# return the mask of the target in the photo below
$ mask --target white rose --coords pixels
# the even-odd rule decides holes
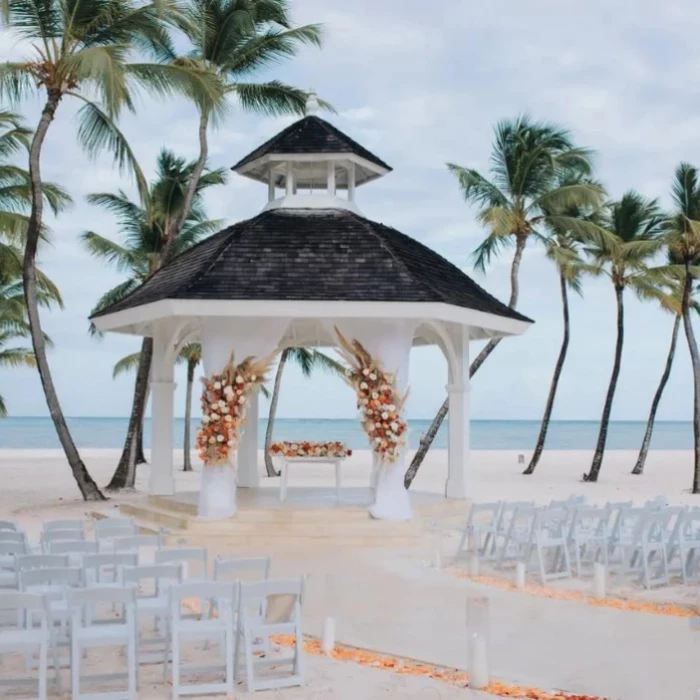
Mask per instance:
[[[211,413],[209,417],[210,417],[210,420],[215,421],[219,420],[219,415],[216,413]]]
[[[219,442],[223,442],[224,440],[224,436],[222,435],[218,435],[217,437],[217,441]]]
[[[229,440],[227,443],[227,444],[229,447],[233,447],[235,446],[235,442],[233,440]]]
[[[371,397],[372,395],[372,399],[378,399],[379,395],[377,392],[372,392]]]
[[[241,395],[238,400],[239,405],[240,404],[244,404],[246,400],[246,397],[242,395]]]
[[[377,375],[373,373],[372,372],[369,376],[369,379],[373,381],[376,381],[377,377]]]
[[[216,443],[216,439],[214,437],[210,437],[209,439],[209,443],[211,444],[215,444]]]
[[[370,372],[369,369],[366,368],[362,370],[362,374],[365,376],[368,376]]]
[[[387,406],[387,408],[389,412],[393,412],[396,410],[396,406],[392,404],[391,404]]]
[[[374,442],[377,444],[381,444],[382,441],[380,437],[376,437],[375,439],[374,437]]]
[[[292,444],[291,447],[291,449],[295,451],[299,449],[299,446],[296,444]]]
[[[375,425],[375,428],[381,428],[381,423],[377,422],[373,425]]]
[[[238,384],[242,384],[244,381],[243,377],[239,375],[237,377],[236,375],[235,382]]]
[[[222,407],[221,408],[221,413],[226,414],[230,413],[229,412],[229,408],[225,405]]]
[[[214,383],[214,389],[216,390],[220,390],[222,386],[220,381],[219,383],[218,381]]]
[[[390,427],[393,432],[397,432],[399,427],[399,426],[396,422],[392,422],[390,425]]]
[[[363,404],[361,405],[367,406],[369,402],[368,399],[362,399],[361,403]]]
[[[368,385],[366,382],[362,382],[360,385],[360,389],[362,390],[366,390],[368,389]]]
[[[233,417],[229,414],[227,415],[225,415],[224,420],[227,422],[231,422],[233,419]]]
[[[374,432],[375,428],[376,427],[372,424],[371,423],[368,427],[368,432]]]
[[[383,420],[387,420],[389,416],[388,417],[388,413],[385,412],[381,414],[381,416]]]
[[[221,408],[225,407],[226,406],[226,402],[223,400],[219,400],[218,402],[218,406]]]
[[[206,424],[206,422],[207,424],[210,420],[209,416],[205,415],[202,418],[202,422]]]
[[[251,382],[255,382],[257,380],[257,376],[255,375],[251,375],[250,380]]]
[[[211,403],[210,406],[211,410],[215,411],[219,409],[218,403]]]

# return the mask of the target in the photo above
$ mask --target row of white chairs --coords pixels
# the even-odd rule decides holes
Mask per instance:
[[[678,572],[686,584],[697,579],[700,547],[700,509],[666,505],[666,500],[662,497],[648,501],[644,506],[635,508],[631,501],[612,503],[599,507],[587,505],[581,497],[572,497],[564,501],[554,501],[545,507],[535,507],[533,502],[498,502],[473,505],[463,532],[457,554],[461,555],[470,550],[477,551],[481,558],[494,561],[499,568],[520,560],[527,566],[536,558],[542,583],[571,575],[572,559],[576,576],[582,576],[586,565],[598,561],[606,566],[617,565],[624,573],[637,575],[645,587],[668,584],[671,573]]]
[[[214,581],[174,583],[167,588],[164,644],[161,657],[164,681],[170,666],[174,698],[220,693],[233,697],[242,661],[245,667],[247,688],[252,691],[303,685],[303,643],[301,621],[304,581],[300,578],[249,583]],[[65,609],[58,615],[55,593],[0,592],[0,612],[13,614],[16,625],[0,629],[0,652],[38,651],[38,699],[46,700],[48,691],[48,669],[53,665],[56,690],[61,693],[60,646],[63,639],[56,631],[57,623],[68,647],[73,700],[137,699],[139,690],[139,598],[136,584],[88,588],[65,588]],[[88,648],[125,646],[127,673],[84,676],[82,672],[83,657]],[[219,643],[219,663],[204,667],[182,666],[183,643],[189,640]],[[294,635],[295,641],[291,656],[261,656],[255,653],[263,645],[268,652],[274,635]],[[125,690],[101,692],[84,690],[83,685],[121,680],[125,674],[127,683]],[[291,674],[285,677],[265,677],[259,672],[272,665],[278,667],[291,663]],[[223,673],[223,680],[196,682],[197,676]],[[2,679],[2,684],[15,686],[28,679]],[[160,608],[151,612],[162,614]]]

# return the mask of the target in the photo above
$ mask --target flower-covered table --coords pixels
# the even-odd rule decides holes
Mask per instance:
[[[286,501],[289,469],[290,464],[309,463],[322,463],[333,464],[335,471],[336,495],[339,499],[342,482],[342,462],[353,453],[342,442],[327,442],[323,443],[305,442],[294,443],[290,442],[279,442],[271,445],[270,452],[273,457],[279,459],[281,465],[280,494],[280,502]]]

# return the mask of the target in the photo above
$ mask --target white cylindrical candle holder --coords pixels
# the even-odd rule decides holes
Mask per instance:
[[[488,647],[486,638],[482,634],[475,633],[471,635],[469,642],[469,660],[470,664],[469,687],[477,689],[481,689],[485,688],[489,685],[490,681],[488,657]]]
[[[601,600],[606,598],[606,569],[604,565],[596,562],[594,565],[594,577],[593,582],[594,586],[594,597]]]
[[[525,564],[521,561],[517,561],[515,569],[515,585],[517,589],[524,589],[526,582],[526,575]]]
[[[336,621],[334,617],[327,616],[324,620],[323,624],[321,640],[321,649],[323,653],[329,655],[333,652],[335,645]]]
[[[480,563],[479,562],[479,556],[477,551],[471,551],[468,555],[467,566],[468,576],[475,578],[479,576]]]
[[[700,700],[700,688],[697,688],[695,692],[693,698],[693,700]]]

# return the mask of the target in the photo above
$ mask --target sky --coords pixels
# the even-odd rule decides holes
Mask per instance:
[[[297,0],[291,3],[295,22],[324,24],[324,49],[304,48],[296,59],[260,74],[259,79],[279,78],[303,88],[313,88],[338,110],[327,118],[395,168],[391,174],[357,190],[358,206],[368,218],[391,225],[443,254],[502,300],[508,297],[509,254],[494,262],[485,275],[473,271],[471,254],[484,235],[444,164],[451,161],[486,173],[495,122],[524,113],[568,127],[578,144],[595,149],[597,173],[613,198],[632,188],[668,204],[672,172],[681,159],[700,165],[700,56],[694,49],[700,29],[700,15],[694,0],[635,0],[574,2],[493,0],[486,2],[435,0],[428,4],[414,0]],[[138,339],[110,334],[100,341],[89,338],[87,317],[98,296],[124,278],[90,257],[79,245],[79,233],[88,229],[118,239],[113,219],[84,201],[85,194],[131,187],[107,159],[88,160],[75,144],[75,104],[64,102],[47,138],[42,164],[44,177],[63,184],[76,200],[72,209],[52,222],[53,244],[42,251],[41,266],[61,288],[66,308],[43,313],[44,327],[56,344],[49,358],[62,407],[68,416],[126,416],[130,411],[133,377],[112,378],[112,367],[119,358],[138,349]],[[526,250],[521,270],[520,310],[537,322],[523,337],[505,339],[474,378],[472,393],[474,419],[539,419],[561,339],[561,312],[556,271],[534,244]],[[615,337],[615,305],[612,286],[604,280],[586,280],[583,298],[573,297],[571,306],[572,340],[554,414],[554,419],[598,420],[612,366]],[[651,304],[641,304],[630,295],[626,300],[625,351],[612,419],[644,421],[667,355],[673,319]],[[184,100],[154,101],[141,97],[137,114],[124,117],[120,123],[145,170],[152,171],[158,151],[165,146],[189,158],[197,155],[197,116]],[[285,417],[354,417],[353,395],[341,382],[322,375],[306,381],[293,366],[285,375],[278,414]],[[245,114],[236,108],[210,137],[210,165],[227,168],[292,121]],[[410,417],[431,418],[445,397],[446,364],[436,347],[413,350],[407,412]],[[266,187],[231,173],[230,183],[207,194],[209,216],[231,223],[258,214],[266,202]],[[13,416],[48,415],[39,381],[34,370],[0,370],[0,389]],[[691,420],[692,384],[687,348],[682,337],[674,368],[657,417],[664,420]],[[25,50],[15,36],[0,31],[0,60],[19,59]],[[184,413],[185,371],[177,370],[176,415]],[[40,104],[31,100],[21,107],[30,125],[36,124]]]

